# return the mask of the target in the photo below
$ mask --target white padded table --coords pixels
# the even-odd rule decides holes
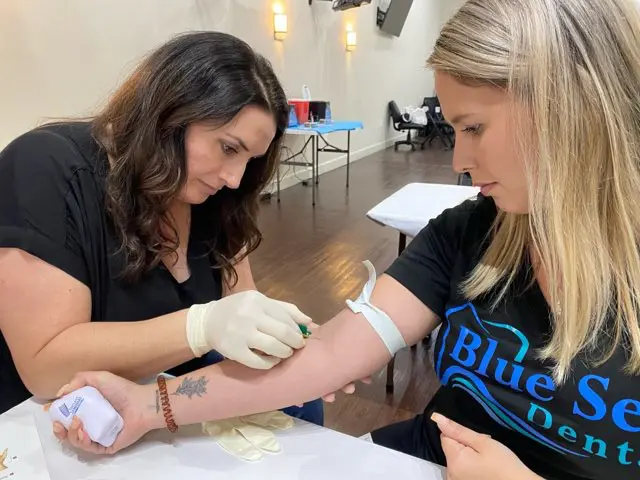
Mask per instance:
[[[453,207],[468,199],[477,197],[480,188],[465,186],[423,183],[412,183],[403,187],[371,209],[366,215],[378,223],[395,229],[409,237],[414,237],[429,221],[442,213],[445,209]]]
[[[328,429],[297,420],[294,429],[276,433],[283,450],[279,455],[269,455],[259,463],[248,463],[231,456],[222,450],[211,437],[202,434],[199,426],[181,427],[174,436],[165,430],[153,432],[131,447],[113,456],[96,456],[80,453],[58,442],[52,434],[50,420],[38,403],[32,400],[28,400],[0,416],[0,429],[10,430],[21,436],[32,433],[34,423],[29,417],[34,417],[41,445],[35,440],[21,452],[16,453],[26,461],[35,457],[42,446],[50,480],[173,480],[182,478],[192,480],[286,480],[295,479],[314,480],[337,479],[351,480],[359,478],[371,480],[392,478],[430,480],[445,480],[445,469],[422,460]],[[8,477],[12,480],[24,480],[46,478],[45,466],[38,465],[38,471],[32,471],[30,477]],[[10,472],[5,470],[0,477]]]

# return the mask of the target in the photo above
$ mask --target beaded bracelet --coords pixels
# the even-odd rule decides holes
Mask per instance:
[[[158,375],[157,380],[160,398],[161,403],[166,425],[168,430],[173,433],[177,431],[178,427],[173,418],[168,394],[167,389],[165,377],[162,375]]]

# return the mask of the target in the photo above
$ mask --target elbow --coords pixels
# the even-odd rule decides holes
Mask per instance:
[[[27,390],[36,398],[42,400],[50,400],[56,398],[56,394],[65,383],[59,376],[50,371],[46,368],[42,368],[37,360],[33,359],[30,366],[26,368],[18,368],[18,372],[21,379]]]
[[[63,381],[57,382],[49,380],[36,380],[27,384],[25,381],[25,385],[29,391],[36,399],[48,401],[56,399],[60,390],[65,384]]]
[[[50,388],[37,386],[38,387],[32,387],[28,386],[27,388],[34,398],[43,401],[51,401],[56,399],[56,394],[59,389],[55,390]]]
[[[59,387],[53,386],[48,382],[44,381],[33,380],[25,381],[23,379],[23,382],[30,393],[36,398],[40,400],[51,400],[56,398],[56,394],[62,386]]]

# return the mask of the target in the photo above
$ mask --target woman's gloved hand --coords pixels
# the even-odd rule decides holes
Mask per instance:
[[[225,357],[255,369],[269,369],[293,354],[293,350],[302,348],[306,344],[298,324],[310,325],[311,319],[300,311],[295,305],[269,298],[257,291],[251,290],[227,296],[220,300],[200,305],[194,305],[188,310],[186,330],[188,343],[195,355],[199,357],[214,349]]]

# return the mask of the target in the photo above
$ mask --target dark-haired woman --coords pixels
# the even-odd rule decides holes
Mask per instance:
[[[285,95],[269,63],[242,41],[228,34],[206,32],[186,34],[173,39],[146,58],[92,121],[50,124],[22,135],[0,152],[0,414],[32,395],[49,399],[80,370],[107,370],[138,381],[163,371],[180,374],[203,366],[211,356],[230,358],[253,368],[268,369],[304,345],[298,324],[311,321],[294,306],[257,293],[247,257],[262,240],[256,222],[258,198],[277,168],[280,141],[287,124],[288,108]],[[321,422],[321,404],[314,403],[312,421]]]

